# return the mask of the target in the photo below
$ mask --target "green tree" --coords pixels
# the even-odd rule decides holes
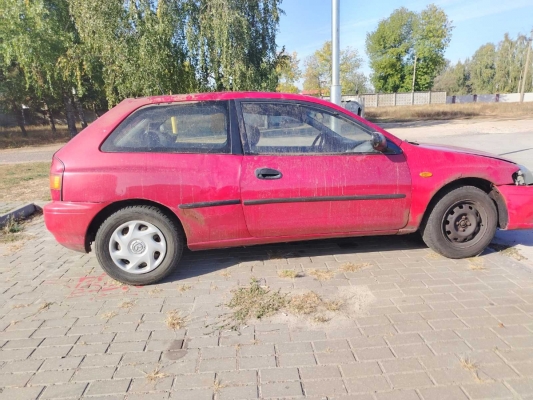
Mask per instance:
[[[496,59],[496,48],[491,42],[480,47],[474,54],[468,65],[470,76],[470,82],[472,93],[481,94],[495,93],[495,84],[496,67],[495,63]]]
[[[302,77],[302,73],[299,67],[300,61],[296,52],[294,52],[291,54],[284,54],[283,51],[279,58],[279,61],[276,70],[279,80],[276,89],[277,92],[292,93],[298,93],[299,91],[298,87],[296,86],[296,82]]]
[[[403,8],[397,9],[386,19],[380,21],[376,30],[367,34],[366,43],[366,48],[370,61],[370,66],[373,71],[371,79],[376,91],[390,92],[409,91],[413,88],[413,75],[415,76],[414,90],[430,90],[437,75],[445,65],[444,52],[450,41],[452,28],[451,23],[444,11],[431,3],[427,8],[418,14]]]
[[[276,34],[279,23],[279,17],[282,11],[279,7],[281,0],[187,0],[186,34],[191,65],[196,72],[200,90],[251,90],[274,91],[278,83],[278,75],[276,69],[280,60],[276,51]]]
[[[466,63],[458,62],[454,65],[452,65],[447,61],[446,65],[434,81],[433,90],[438,91],[445,91],[449,95],[462,95],[471,93],[469,72],[467,68],[467,64],[469,61],[468,59]]]
[[[332,51],[331,42],[327,40],[322,47],[304,61],[304,71],[303,75],[304,81],[303,86],[305,90],[310,92],[319,96],[329,96],[331,84],[332,58]],[[367,77],[360,71],[362,59],[356,50],[348,47],[340,51],[340,79],[341,89],[343,94],[354,94],[357,92],[366,92],[368,89]]]

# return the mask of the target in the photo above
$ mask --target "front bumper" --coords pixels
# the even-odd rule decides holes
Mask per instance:
[[[505,201],[508,213],[508,223],[506,229],[508,230],[525,229],[533,229],[533,186],[523,186],[505,185],[496,187]]]
[[[43,210],[46,227],[60,244],[70,249],[81,252],[87,252],[86,243],[86,237],[89,226],[94,218],[106,205],[105,203],[83,203],[73,202],[53,201],[45,206]]]

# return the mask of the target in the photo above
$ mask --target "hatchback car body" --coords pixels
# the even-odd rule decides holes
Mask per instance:
[[[60,243],[73,250],[89,252],[92,244],[101,265],[110,276],[124,283],[141,285],[159,281],[177,265],[184,247],[196,250],[335,237],[406,234],[420,230],[426,243],[436,251],[448,257],[459,258],[477,255],[489,244],[497,229],[533,229],[533,178],[527,170],[512,162],[493,155],[471,150],[406,142],[339,106],[313,97],[274,93],[232,92],[140,98],[125,100],[91,124],[54,155],[51,170],[52,202],[44,207],[46,226]]]

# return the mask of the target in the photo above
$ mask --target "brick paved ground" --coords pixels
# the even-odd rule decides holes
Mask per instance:
[[[34,220],[27,229],[25,245],[0,243],[0,399],[180,399],[209,400],[270,398],[343,399],[432,399],[533,398],[533,274],[526,265],[494,252],[475,260],[452,261],[436,256],[413,237],[386,237],[312,242],[186,254],[181,270],[165,283],[143,288],[121,287],[102,274],[93,255],[78,254],[59,247],[44,228],[41,217]],[[218,305],[228,300],[231,289],[247,284],[253,276],[275,289],[290,292],[312,290],[329,299],[344,293],[367,293],[354,301],[362,301],[361,308],[350,318],[340,316],[323,323],[280,316],[243,326],[239,332],[217,331],[204,327],[228,310]],[[173,332],[165,323],[168,311],[177,310],[187,317],[186,327]],[[369,264],[358,272],[339,272],[339,266],[348,261]],[[313,269],[333,271],[332,280],[318,281],[308,274]],[[277,277],[279,269],[292,269],[304,273],[304,277],[289,279]]]

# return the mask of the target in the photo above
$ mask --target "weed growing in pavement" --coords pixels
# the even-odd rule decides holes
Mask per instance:
[[[500,244],[492,243],[488,246],[496,251],[497,251],[502,254],[515,259],[518,261],[527,260],[527,257],[526,257],[519,253],[519,251],[514,247]]]
[[[298,272],[294,270],[286,269],[282,270],[279,270],[278,272],[278,276],[281,278],[290,278],[292,279],[303,276],[303,275]]]
[[[372,264],[368,263],[360,263],[356,264],[349,262],[348,262],[341,264],[340,271],[345,272],[356,272],[362,269],[372,266]]]
[[[327,317],[323,315],[318,314],[320,315],[316,315],[313,319],[314,322],[319,323],[325,323],[331,320]]]
[[[175,331],[184,327],[185,327],[186,323],[186,319],[185,317],[181,315],[181,313],[176,310],[172,310],[167,313],[167,317],[165,321],[166,325],[171,329]]]
[[[481,381],[478,370],[479,367],[477,363],[473,362],[469,357],[461,357],[460,362],[461,366],[465,369],[472,372],[474,375],[477,381]]]
[[[180,285],[178,285],[178,291],[182,292],[182,293],[187,291],[191,289],[192,287],[192,286],[184,284]]]
[[[314,292],[307,292],[307,293],[299,295],[292,296],[289,302],[288,306],[289,310],[296,314],[311,314],[317,311],[319,306],[322,304],[322,299]]]
[[[467,259],[469,260],[469,268],[472,270],[485,270],[484,261],[482,258],[476,257],[475,257]]]
[[[123,301],[119,306],[119,308],[126,309],[131,309],[136,303],[137,302],[133,300],[129,300],[127,301]]]
[[[161,372],[161,366],[157,366],[154,370],[149,373],[145,375],[147,380],[152,383],[156,382],[160,379],[162,379],[168,376],[170,376],[169,375],[163,372]]]
[[[118,315],[115,311],[111,311],[106,313],[105,313],[101,315],[101,318],[107,321],[108,321],[117,315]]]
[[[23,238],[22,232],[24,231],[24,224],[20,222],[20,220],[10,217],[0,231],[0,243],[9,243],[14,242]]]
[[[334,272],[329,270],[324,270],[314,269],[307,272],[316,279],[320,281],[324,281],[332,279],[334,275]]]

